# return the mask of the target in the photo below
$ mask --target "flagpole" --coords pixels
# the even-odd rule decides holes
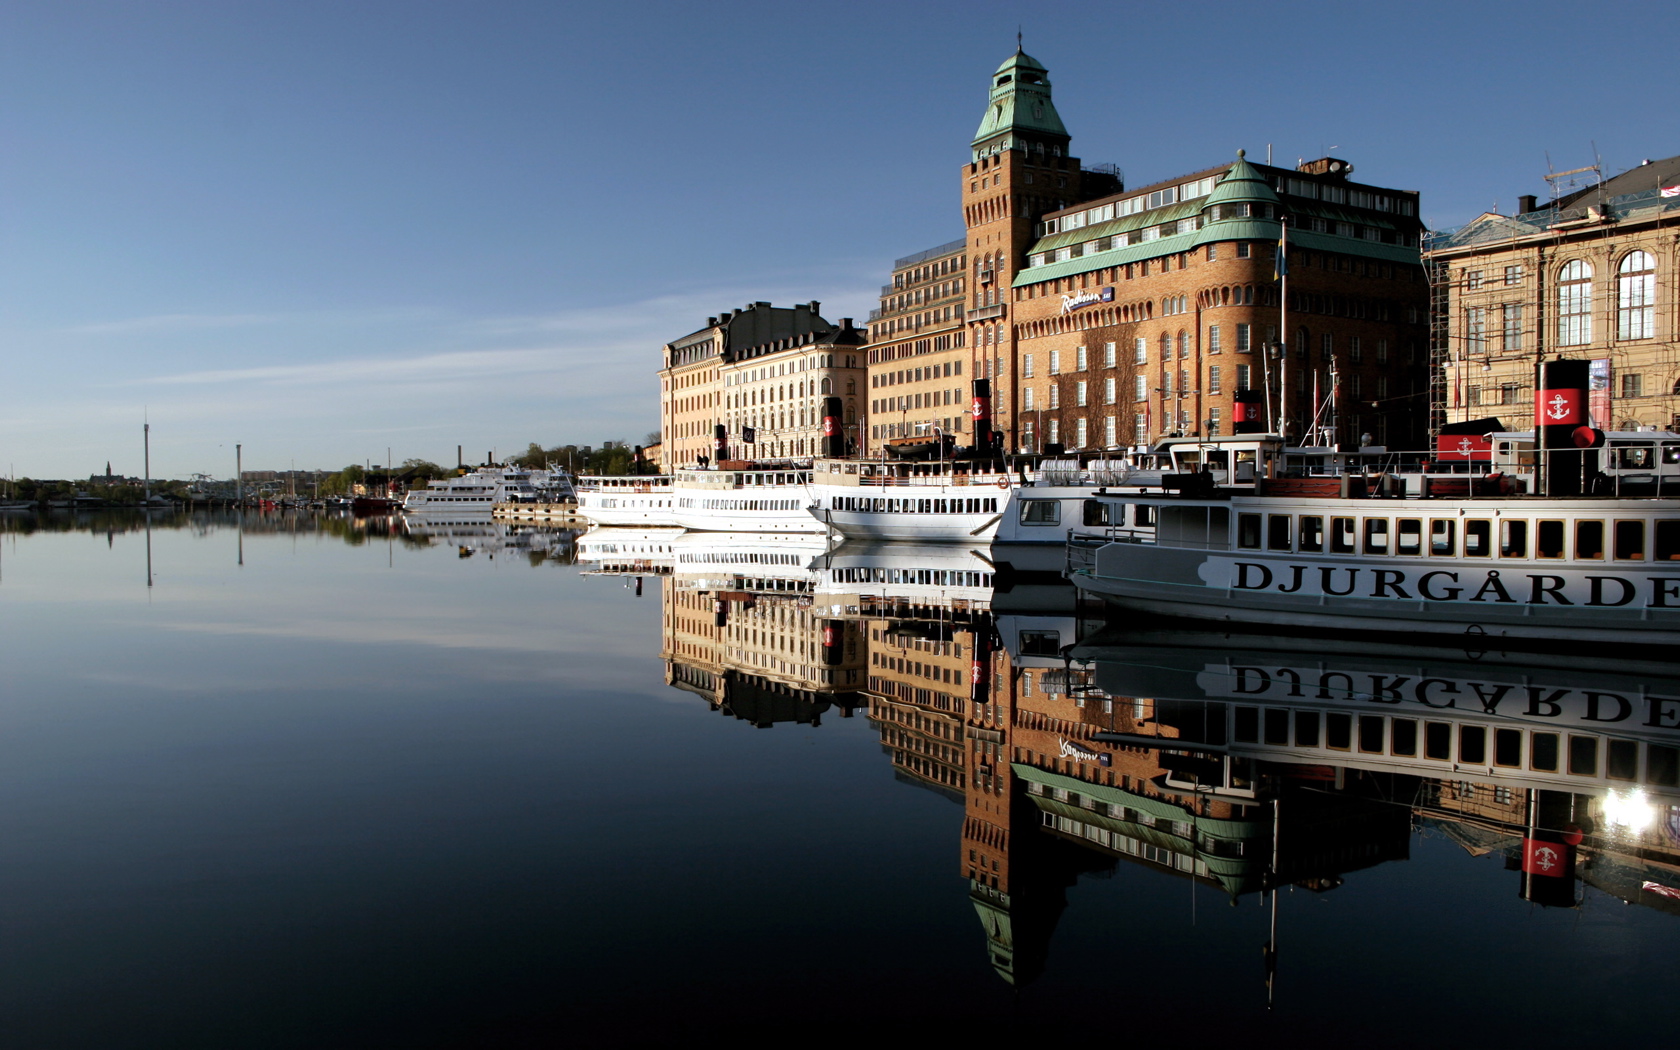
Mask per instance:
[[[1279,433],[1284,435],[1284,444],[1287,448],[1288,415],[1287,410],[1287,361],[1290,344],[1287,325],[1287,223],[1280,220],[1280,238],[1277,261],[1280,281],[1280,339],[1282,348],[1280,358],[1280,383],[1279,404],[1280,426]]]

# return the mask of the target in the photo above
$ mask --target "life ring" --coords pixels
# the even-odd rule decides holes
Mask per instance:
[[[1009,479],[1004,476],[1000,476],[994,484],[1001,489],[1005,489],[1009,488]]]

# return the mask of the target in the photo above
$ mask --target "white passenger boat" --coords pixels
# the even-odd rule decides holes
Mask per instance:
[[[593,523],[600,526],[675,527],[671,475],[628,475],[624,476],[582,476],[577,479],[575,489],[579,513]]]
[[[833,545],[825,535],[809,533],[766,534],[762,532],[686,531],[672,540],[672,574],[681,589],[720,593],[810,595],[820,579],[819,561]]]
[[[992,596],[994,570],[984,543],[931,545],[903,542],[849,540],[820,560],[816,605],[836,610],[835,615],[906,615],[905,610],[930,609],[983,611],[989,608]]]
[[[608,526],[592,528],[577,538],[576,545],[576,559],[586,575],[670,575],[674,562],[674,541],[684,533],[676,527],[637,528]]]
[[[401,508],[404,514],[424,514],[480,512],[487,516],[498,502],[564,501],[573,498],[573,488],[570,476],[565,471],[535,470],[514,466],[486,466],[456,477],[432,480],[426,488],[410,490],[406,495]]]
[[[1000,522],[1015,481],[998,460],[962,460],[942,463],[840,460],[819,460],[814,466],[810,517],[849,538],[935,543],[989,543]]]
[[[1525,496],[1523,490],[1614,493],[1654,482],[1651,467],[1672,446],[1680,463],[1680,434],[1607,435],[1592,431],[1603,447],[1535,452],[1531,435],[1492,434],[1483,447],[1506,445],[1517,468],[1527,456],[1528,474],[1411,474],[1287,476],[1265,451],[1258,482],[1245,488],[1217,486],[1202,474],[1163,478],[1191,496],[1126,496],[1127,503],[1155,508],[1154,536],[1073,537],[1068,544],[1068,574],[1077,587],[1121,608],[1151,614],[1318,630],[1465,636],[1542,643],[1670,645],[1680,640],[1680,502],[1671,499],[1581,495]],[[1534,471],[1535,458],[1548,459],[1547,471]]]
[[[812,469],[798,464],[765,464],[725,460],[715,469],[688,468],[677,471],[670,488],[674,523],[684,528],[699,531],[790,533],[822,533],[825,527],[813,515]]]

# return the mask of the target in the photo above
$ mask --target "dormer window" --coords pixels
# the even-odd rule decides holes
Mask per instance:
[[[1010,75],[1006,74],[999,77],[996,83],[996,86],[1001,87],[1006,84],[1011,82],[1012,78]]]

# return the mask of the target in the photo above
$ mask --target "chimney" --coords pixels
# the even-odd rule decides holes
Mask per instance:
[[[1536,210],[1537,199],[1536,195],[1519,195],[1517,198],[1518,205],[1517,214],[1520,215],[1530,213]]]
[[[842,317],[840,327],[842,331],[853,331],[853,319],[849,317]]]
[[[707,327],[716,327],[719,322],[719,317],[715,316],[709,316],[707,322]]]
[[[812,315],[816,315],[820,314],[820,301],[812,300],[809,305],[809,310]]]

